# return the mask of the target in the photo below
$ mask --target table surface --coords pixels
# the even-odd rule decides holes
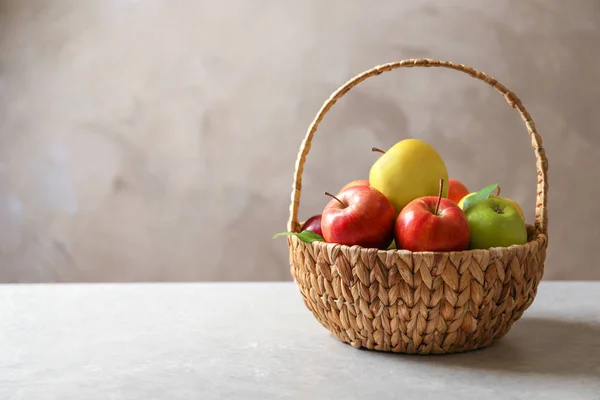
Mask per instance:
[[[507,336],[488,349],[456,355],[432,356],[410,356],[355,349],[338,341],[316,321],[305,307],[294,283],[12,285],[0,285],[0,400],[219,399],[385,399],[389,398],[434,399],[600,399],[600,282],[542,282],[537,299]]]

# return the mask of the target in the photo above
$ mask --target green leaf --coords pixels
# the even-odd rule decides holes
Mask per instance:
[[[273,238],[273,239],[280,236],[294,236],[298,237],[302,241],[310,243],[314,241],[324,241],[323,237],[316,233],[308,230],[304,230],[304,231],[298,233],[296,232],[284,232],[276,234]]]
[[[472,205],[479,201],[483,200],[488,199],[491,194],[498,188],[498,184],[494,184],[487,186],[476,193],[466,198],[463,204],[463,210],[465,210]]]

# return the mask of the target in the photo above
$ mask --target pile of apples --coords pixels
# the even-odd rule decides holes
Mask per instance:
[[[449,179],[447,169],[440,155],[430,144],[418,139],[406,139],[397,143],[387,151],[372,149],[383,153],[371,167],[368,180],[356,180],[347,184],[336,194],[324,193],[332,198],[324,207],[321,214],[312,216],[303,225],[300,233],[295,235],[306,241],[322,240],[326,242],[382,249],[404,249],[412,251],[433,251],[440,252],[503,247],[527,243],[527,228],[523,213],[519,205],[513,200],[499,196],[499,185],[491,185],[478,192],[470,193],[464,184],[456,179]]]

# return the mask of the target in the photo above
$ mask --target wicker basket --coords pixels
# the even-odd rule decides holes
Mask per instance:
[[[290,208],[289,231],[299,232],[298,209],[301,192],[303,167],[314,135],[320,122],[333,105],[352,88],[366,79],[398,68],[423,67],[443,67],[463,72],[490,85],[504,96],[509,105],[518,110],[530,135],[535,156],[538,175],[535,226],[528,225],[528,243],[504,248],[443,253],[382,250],[315,241],[311,243],[304,242],[293,236],[288,237],[292,275],[307,307],[321,324],[342,341],[358,348],[409,354],[438,354],[463,352],[486,347],[505,335],[534,300],[543,272],[547,246],[547,161],[541,138],[530,115],[517,96],[491,77],[470,67],[449,62],[424,59],[411,59],[378,66],[358,75],[336,90],[321,108],[309,128],[298,153]]]

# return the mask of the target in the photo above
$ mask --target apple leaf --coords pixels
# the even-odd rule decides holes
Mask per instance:
[[[472,205],[477,202],[483,200],[488,199],[491,194],[498,188],[498,184],[493,184],[488,186],[487,186],[482,189],[473,195],[466,198],[463,204],[463,210],[465,210]]]
[[[304,231],[298,233],[296,232],[284,232],[276,234],[273,238],[273,239],[280,236],[294,236],[298,237],[302,241],[310,243],[314,241],[324,241],[323,237],[316,233],[308,230],[304,230]]]

